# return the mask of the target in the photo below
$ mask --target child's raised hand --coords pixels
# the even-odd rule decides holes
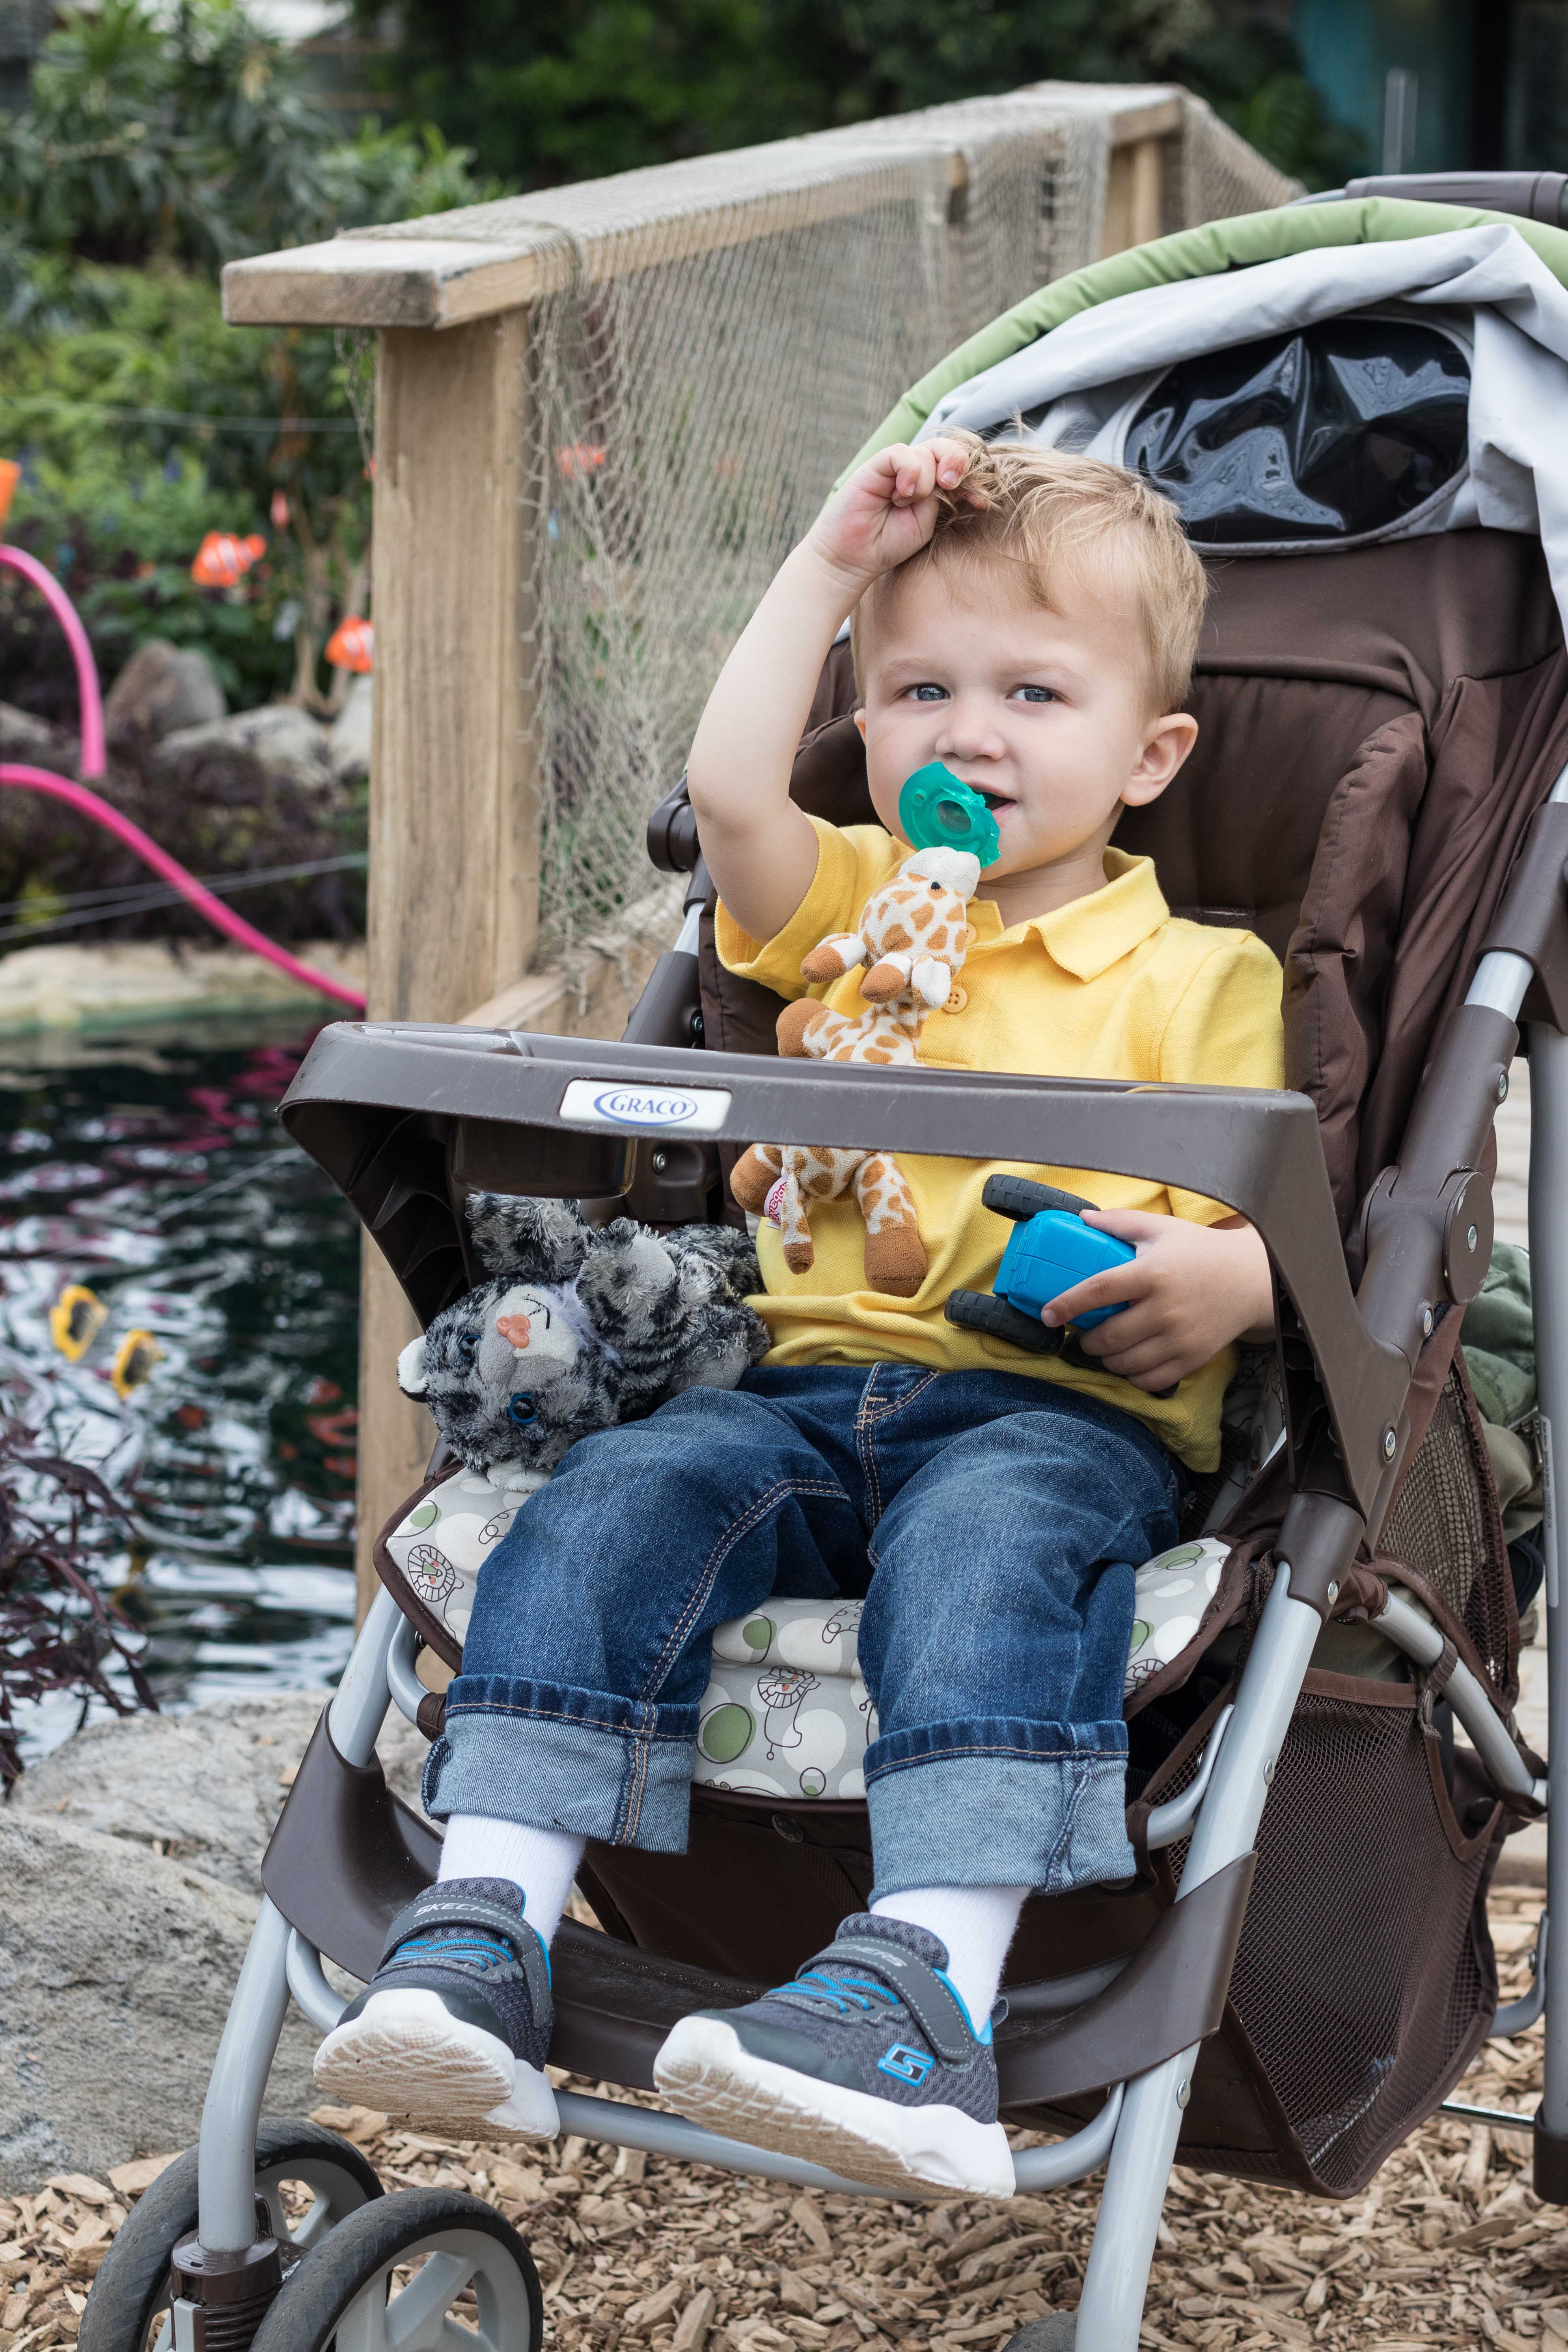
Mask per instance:
[[[917,446],[893,445],[868,459],[832,499],[809,535],[809,545],[852,583],[857,595],[874,580],[920,551],[931,538],[937,514],[937,488],[951,490],[959,485],[969,463],[970,443],[940,436]]]
[[[1079,1336],[1083,1352],[1145,1391],[1157,1394],[1200,1369],[1241,1335],[1272,1326],[1273,1295],[1267,1251],[1257,1231],[1240,1218],[1205,1226],[1180,1217],[1130,1211],[1085,1212],[1084,1221],[1136,1247],[1135,1261],[1087,1278],[1048,1303],[1041,1314],[1047,1328],[1058,1328],[1097,1307],[1123,1304],[1125,1311]]]

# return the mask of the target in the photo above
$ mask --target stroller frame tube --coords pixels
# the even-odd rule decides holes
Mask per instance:
[[[264,2093],[288,2008],[287,1953],[291,1931],[287,1921],[265,1895],[226,2020],[204,2105],[198,2152],[198,2231],[201,2247],[207,2252],[240,2252],[256,2241],[255,2152]]]
[[[1563,1181],[1568,1167],[1568,1037],[1541,1023],[1529,1025],[1532,1124],[1530,1181],[1530,1222],[1536,1365],[1544,1475],[1548,1691],[1548,1915],[1568,1918],[1568,1612],[1562,1606],[1562,1565],[1568,1544],[1565,1496],[1554,1471],[1554,1434],[1568,1427],[1568,1234],[1563,1227]],[[1551,2168],[1558,2188],[1568,2172],[1568,1970],[1559,1967],[1546,1970],[1544,2089],[1536,2126],[1536,2165]]]
[[[265,1895],[220,2039],[203,2110],[198,2157],[198,2227],[201,2245],[209,2252],[241,2252],[256,2240],[254,2155],[265,2087],[290,1998],[290,1945],[300,1940]],[[395,1633],[404,1621],[390,1593],[382,1589],[369,1612],[327,1712],[333,1741],[347,1762],[363,1765],[370,1759],[388,1706],[387,1656]],[[293,1959],[303,1982],[311,1982],[306,1957],[315,1959],[315,1975],[321,1975],[319,1959],[304,1946]]]
[[[1142,2317],[1164,2195],[1198,2053],[1195,2044],[1130,2084],[1112,2148],[1079,2311],[1078,2339],[1088,2352],[1138,2352]],[[1252,1849],[1279,1753],[1321,1625],[1317,1610],[1289,1595],[1289,1566],[1281,1560],[1237,1687],[1234,1714],[1194,1828],[1177,1901]]]

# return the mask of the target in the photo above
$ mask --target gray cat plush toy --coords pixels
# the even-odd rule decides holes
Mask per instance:
[[[690,1225],[660,1236],[624,1217],[596,1229],[568,1202],[476,1192],[467,1202],[474,1253],[491,1278],[445,1310],[398,1357],[398,1381],[405,1394],[426,1401],[446,1441],[468,1468],[487,1474],[497,1486],[531,1487],[541,1483],[579,1437],[644,1413],[695,1385],[731,1388],[770,1345],[766,1328],[744,1299],[763,1288],[755,1252],[745,1234],[723,1226]]]

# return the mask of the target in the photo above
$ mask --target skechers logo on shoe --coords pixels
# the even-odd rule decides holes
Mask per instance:
[[[877,2070],[904,2084],[917,2088],[923,2084],[936,2062],[931,2055],[916,2051],[905,2045],[894,2045],[879,2059]]]

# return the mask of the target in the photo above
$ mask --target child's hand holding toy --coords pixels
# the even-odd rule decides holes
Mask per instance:
[[[1239,1217],[1204,1226],[1181,1217],[1127,1210],[1089,1210],[1082,1222],[1135,1247],[1134,1260],[1091,1276],[1047,1303],[1040,1318],[1048,1329],[1060,1328],[1095,1310],[1120,1306],[1123,1310],[1079,1336],[1083,1352],[1149,1392],[1159,1393],[1201,1368],[1237,1338],[1270,1336],[1273,1328],[1273,1291],[1267,1250],[1256,1230]]]

